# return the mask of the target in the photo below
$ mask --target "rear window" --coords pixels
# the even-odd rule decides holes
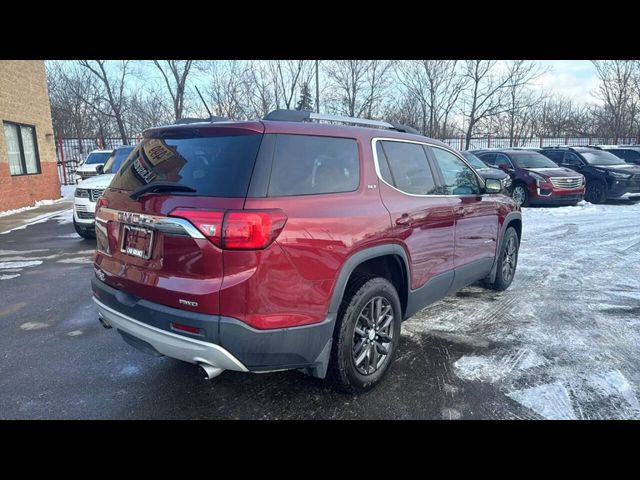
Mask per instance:
[[[195,195],[227,197],[245,197],[262,137],[259,133],[229,136],[182,138],[147,138],[134,150],[111,183],[111,188],[127,190],[134,190],[143,185],[159,181],[167,181],[179,183],[196,189]]]
[[[359,160],[357,143],[354,139],[303,135],[277,134],[273,162],[267,196],[284,196],[314,194],[333,193],[355,191],[359,184]]]
[[[116,173],[124,161],[130,154],[134,147],[126,147],[115,149],[104,166],[104,173]]]
[[[84,163],[85,164],[104,164],[110,156],[110,152],[102,152],[98,153],[90,153],[86,159]]]

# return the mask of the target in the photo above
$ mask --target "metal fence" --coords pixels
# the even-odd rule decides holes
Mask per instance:
[[[584,146],[591,145],[606,145],[613,144],[617,145],[640,144],[640,134],[638,137],[616,138],[592,137],[538,137],[516,138],[512,141],[509,137],[494,137],[490,136],[478,137],[473,137],[470,142],[469,150],[487,148],[498,148],[521,147],[541,148],[545,146],[562,145]],[[108,138],[104,139],[86,138],[59,138],[56,143],[58,171],[61,185],[68,185],[76,183],[75,171],[93,149],[112,149],[124,144],[121,138]],[[465,138],[463,134],[459,137],[442,139],[440,140],[456,150],[464,150]],[[129,139],[129,144],[134,145],[139,142],[139,137]]]
[[[518,147],[541,148],[545,146],[566,145],[578,146],[599,145],[621,145],[640,144],[640,135],[637,137],[615,138],[597,137],[592,136],[584,137],[538,137],[516,138],[512,140],[508,137],[495,137],[491,136],[477,137],[472,137],[469,146],[469,150],[488,148],[501,148]],[[463,134],[461,137],[442,139],[440,140],[453,148],[459,150],[464,150],[465,142],[465,138]]]
[[[58,173],[61,185],[70,185],[76,183],[76,177],[75,173],[77,168],[86,158],[91,151],[99,149],[112,149],[125,144],[121,138],[61,138],[56,141],[56,149]],[[137,144],[137,139],[131,138],[128,144],[133,145]]]

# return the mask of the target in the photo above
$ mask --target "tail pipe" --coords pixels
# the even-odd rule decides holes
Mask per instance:
[[[110,329],[113,327],[102,317],[103,316],[99,314],[98,317],[98,319],[101,325],[106,329]]]
[[[205,363],[198,363],[199,366],[204,370],[205,374],[205,379],[210,380],[216,377],[221,374],[224,370],[222,368],[216,367],[213,366]]]

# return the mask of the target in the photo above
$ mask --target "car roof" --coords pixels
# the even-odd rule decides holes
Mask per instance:
[[[89,154],[98,153],[111,153],[112,151],[112,149],[96,149],[89,152]]]
[[[346,125],[311,122],[303,122],[272,120],[261,120],[259,121],[220,121],[212,122],[206,121],[149,128],[142,133],[145,138],[182,131],[196,130],[206,135],[226,129],[230,131],[239,129],[259,133],[302,134],[362,139],[367,138],[384,138],[428,143],[455,151],[452,147],[441,141],[421,135],[412,134],[389,129]]]

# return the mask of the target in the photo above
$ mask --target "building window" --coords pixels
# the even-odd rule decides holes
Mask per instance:
[[[25,125],[7,122],[3,122],[11,176],[15,176],[41,173],[40,163],[34,126]]]

